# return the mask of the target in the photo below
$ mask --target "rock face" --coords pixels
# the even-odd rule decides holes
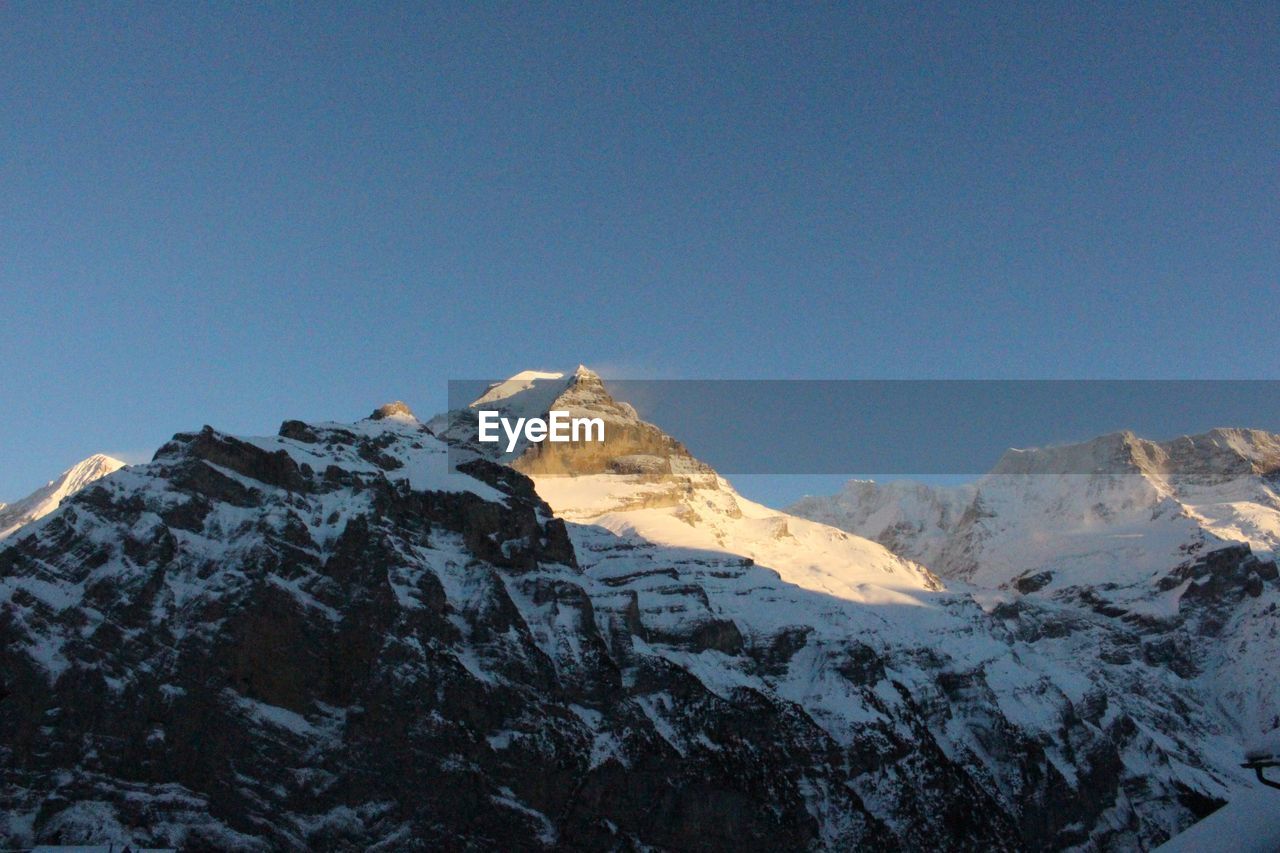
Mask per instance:
[[[447,437],[462,441],[473,441],[477,431],[476,413],[481,410],[498,410],[507,418],[546,417],[551,410],[567,411],[570,417],[598,418],[604,423],[604,442],[587,441],[530,443],[522,437],[513,452],[507,453],[491,446],[477,448],[531,476],[584,476],[625,470],[629,473],[646,473],[657,479],[672,475],[714,474],[711,469],[694,459],[680,442],[639,418],[631,404],[616,401],[609,395],[600,376],[580,365],[573,374],[525,371],[503,382],[497,383],[466,409],[450,413],[447,423],[442,418],[432,424]]]
[[[131,467],[84,490],[0,545],[0,836],[8,846],[112,841],[200,849],[974,849],[1142,849],[1188,824],[1245,784],[1227,727],[1183,665],[1189,653],[1143,623],[1056,601],[940,589],[929,573],[849,534],[779,514],[758,516],[715,476],[670,449],[671,472],[626,463],[620,472],[535,480],[472,449],[443,441],[414,419],[394,414],[350,424],[285,423],[276,437],[237,438],[209,428],[175,436],[148,465]],[[813,558],[816,575],[831,578],[831,554],[856,563],[834,591],[787,581],[771,563],[822,541],[832,549]],[[577,482],[609,510],[580,518],[558,518],[535,489],[550,481]],[[716,547],[690,547],[645,536],[645,512],[707,534]],[[1261,576],[1257,565],[1194,564],[1185,578]],[[628,502],[646,487],[681,491],[676,505],[638,508]],[[769,540],[757,559],[735,549]],[[708,507],[711,492],[732,499]]]
[[[600,377],[581,366],[552,404],[553,409],[569,411],[571,417],[601,418],[605,425],[605,442],[540,443],[528,446],[512,465],[529,476],[563,475],[580,476],[614,472],[638,473],[657,478],[682,472],[708,474],[711,470],[695,460],[683,445],[654,426],[641,420],[629,404],[617,402],[608,394]]]
[[[411,421],[417,420],[409,406],[402,401],[393,401],[393,402],[385,404],[376,409],[369,417],[373,420],[381,420],[391,418],[401,419]]]
[[[11,504],[0,503],[0,539],[10,536],[23,526],[53,512],[63,500],[95,481],[123,467],[124,462],[102,454],[95,454],[72,467],[27,497]]]

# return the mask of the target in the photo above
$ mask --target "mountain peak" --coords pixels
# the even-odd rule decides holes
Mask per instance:
[[[605,424],[605,438],[602,444],[530,444],[523,439],[507,460],[525,474],[593,474],[638,466],[647,471],[660,470],[670,474],[672,459],[679,459],[704,475],[709,470],[692,458],[682,444],[653,425],[642,421],[631,405],[614,399],[597,373],[580,364],[572,374],[524,371],[493,385],[469,406],[470,410],[496,408],[509,418],[543,418],[553,410],[570,412],[574,417],[600,418]]]
[[[384,404],[373,411],[368,418],[372,420],[381,420],[390,419],[417,422],[417,418],[408,405],[398,400]]]
[[[97,479],[115,471],[125,466],[123,461],[101,453],[92,455],[70,467],[57,478],[45,486],[61,485],[65,492],[64,496],[68,495]]]
[[[1125,430],[1105,434],[1083,442],[1033,448],[1007,450],[991,471],[991,475],[1032,474],[1051,474],[1138,473],[1151,467],[1153,451],[1158,451],[1158,446],[1139,437],[1131,431]]]
[[[63,471],[59,476],[26,497],[11,504],[0,504],[0,539],[7,537],[25,525],[50,513],[58,507],[63,500],[97,480],[125,466],[125,462],[103,454],[94,454]]]

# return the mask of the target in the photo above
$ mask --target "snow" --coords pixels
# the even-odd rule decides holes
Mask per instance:
[[[558,840],[558,834],[554,824],[545,814],[529,807],[517,799],[514,793],[509,788],[501,787],[497,795],[490,795],[490,799],[496,804],[518,812],[534,820],[539,828],[538,837],[543,844],[549,846],[555,845]]]
[[[301,736],[310,736],[315,734],[316,730],[303,716],[284,708],[256,701],[253,705],[253,715],[259,719],[280,728],[288,730]]]
[[[124,462],[102,454],[95,454],[71,467],[39,489],[22,499],[9,504],[0,504],[0,540],[10,536],[23,526],[47,516],[59,507],[62,501],[94,482],[124,467]]]
[[[451,461],[448,446],[414,418],[387,417],[382,419],[367,419],[351,424],[327,422],[310,425],[319,430],[335,430],[375,439],[395,439],[381,451],[401,465],[393,470],[384,470],[360,456],[351,445],[340,445],[335,449],[323,444],[313,444],[279,436],[259,436],[240,439],[269,452],[284,450],[298,465],[307,464],[315,470],[322,471],[330,464],[337,464],[349,471],[373,475],[381,473],[394,482],[404,482],[415,491],[469,492],[489,501],[505,502],[506,495],[485,483],[458,472]]]
[[[491,748],[495,750],[503,750],[508,749],[515,740],[521,737],[521,733],[513,730],[503,730],[487,736],[486,740]]]
[[[330,621],[336,623],[341,621],[341,614],[333,608],[324,604],[312,596],[303,588],[301,579],[286,579],[276,575],[270,575],[267,580],[274,586],[288,593],[307,609],[314,609],[320,612]]]
[[[635,651],[664,658],[692,673],[713,693],[727,699],[740,688],[769,692],[800,704],[820,726],[841,742],[851,743],[863,726],[882,720],[881,713],[869,707],[856,686],[832,667],[853,640],[865,643],[899,661],[888,677],[905,684],[930,684],[931,672],[907,665],[915,649],[946,648],[956,670],[982,670],[1009,697],[1010,711],[1036,731],[1051,731],[1058,726],[1058,699],[1079,700],[1091,686],[1087,677],[1029,648],[1017,651],[985,634],[975,622],[986,618],[965,588],[952,593],[921,590],[900,592],[901,599],[863,595],[857,600],[839,598],[783,581],[774,571],[729,560],[724,554],[659,545],[630,534],[618,535],[596,525],[572,524],[568,527],[587,578],[601,585],[593,592],[598,618],[608,618],[609,594],[616,588],[638,594],[641,623],[649,630],[673,631],[707,617],[731,620],[751,643],[767,646],[777,635],[789,629],[806,632],[805,643],[783,672],[766,680],[747,673],[751,666],[715,650],[694,652],[634,639]],[[661,707],[642,702],[642,707],[662,732]],[[705,605],[695,596],[672,595],[694,583],[707,596]],[[880,700],[888,709],[900,705],[901,697],[887,687]],[[1049,674],[1056,686],[1049,690],[1045,674]],[[624,596],[618,595],[616,607],[625,606]]]
[[[1155,849],[1154,853],[1274,853],[1280,849],[1280,790],[1260,788],[1241,790],[1223,807]]]
[[[1280,761],[1280,729],[1275,729],[1248,742],[1245,747],[1245,761]]]
[[[749,558],[777,572],[787,582],[849,600],[868,602],[892,602],[912,606],[918,601],[895,591],[938,588],[936,580],[920,567],[889,552],[883,546],[824,525],[773,510],[743,498],[725,479],[713,476],[693,480],[689,490],[682,483],[656,482],[641,476],[602,474],[576,477],[551,476],[534,477],[536,489],[557,515],[567,520],[587,522],[615,533],[666,546]]]
[[[223,690],[223,697],[251,720],[309,741],[323,740],[337,743],[346,718],[346,710],[318,703],[312,719],[292,710],[247,697],[228,688]]]
[[[1076,445],[1009,452],[989,474],[970,486],[936,488],[908,482],[880,484],[852,480],[837,496],[803,499],[791,511],[891,545],[896,552],[921,562],[946,576],[964,578],[985,587],[998,587],[1025,573],[1053,572],[1046,594],[1067,586],[1140,586],[1145,594],[1154,579],[1186,559],[1187,548],[1201,542],[1245,542],[1265,557],[1280,545],[1280,493],[1259,473],[1280,464],[1280,437],[1256,431],[1220,429],[1163,443],[1148,442],[1130,433],[1116,433]]]
[[[632,700],[637,707],[641,709],[653,726],[655,731],[682,757],[687,756],[687,751],[677,731],[663,715],[664,707],[663,699],[668,698],[661,694],[635,696]]]
[[[1131,614],[1155,619],[1176,617],[1185,586],[1147,596],[1152,575],[1186,558],[1180,547],[1207,522],[1266,534],[1265,485],[1243,480],[1170,484],[1168,479],[1080,475],[1065,484],[1034,477],[1009,485],[993,476],[977,486],[943,493],[918,484],[850,486],[851,514],[863,524],[895,526],[920,553],[941,554],[952,527],[980,493],[986,502],[975,571],[944,586],[923,566],[859,535],[747,501],[723,478],[691,459],[673,455],[671,476],[605,474],[535,478],[536,490],[566,523],[582,571],[547,564],[521,576],[476,563],[457,534],[432,529],[428,544],[402,544],[403,565],[387,568],[393,608],[419,610],[425,574],[437,578],[462,639],[434,648],[483,683],[495,684],[530,638],[564,680],[588,670],[585,628],[626,646],[631,658],[677,666],[723,701],[748,690],[788,702],[845,748],[883,727],[906,739],[922,736],[901,726],[917,705],[940,749],[957,760],[981,763],[1001,787],[999,749],[990,748],[993,726],[1009,725],[1042,747],[1071,794],[1078,781],[1066,724],[1099,696],[1107,707],[1074,734],[1106,728],[1123,716],[1139,731],[1124,752],[1122,786],[1182,784],[1217,795],[1241,788],[1249,778],[1238,766],[1238,732],[1265,730],[1280,701],[1275,692],[1232,693],[1274,664],[1274,596],[1242,604],[1223,633],[1242,642],[1193,681],[1135,659],[1099,660],[1099,650],[1133,630],[1051,596],[1071,584],[1130,584]],[[222,596],[249,582],[240,567],[265,528],[277,530],[293,513],[302,519],[322,558],[351,517],[370,511],[369,499],[346,490],[298,497],[221,468],[222,474],[269,493],[262,507],[214,506],[201,532],[173,530],[181,557],[166,573],[153,615],[176,639],[212,626],[183,623],[181,613],[200,598]],[[304,442],[273,435],[246,440],[322,472],[331,463],[370,476],[385,476],[417,490],[469,491],[487,500],[506,501],[506,495],[449,467],[449,446],[410,418],[389,417],[352,424],[315,425],[374,439],[401,467],[385,471],[341,441]],[[33,640],[28,653],[54,676],[65,666],[61,646],[72,633],[43,614],[82,604],[86,587],[108,572],[125,581],[136,568],[121,559],[76,577],[56,573],[0,579],[0,602],[24,592],[36,601],[11,607],[16,632]],[[226,699],[263,732],[315,741],[331,738],[345,720],[342,710],[317,707],[302,713],[227,691]],[[158,469],[140,466],[113,475],[106,485],[120,497],[140,496],[148,507],[129,531],[143,539],[181,496],[169,491]],[[680,754],[717,746],[673,712],[672,697],[654,691],[627,699]],[[608,730],[609,715],[575,704],[568,722],[589,747],[592,767],[614,759],[628,765],[627,733]],[[563,374],[525,372],[485,392],[494,405],[550,406],[568,381]],[[315,597],[322,588],[307,572],[266,579],[307,609],[337,621],[339,612]],[[503,633],[477,639],[470,616],[496,598],[508,597],[520,617]],[[528,817],[546,845],[558,842],[553,821],[501,788],[492,802]],[[744,647],[707,648],[688,640],[695,628],[726,623],[740,631]],[[998,587],[1033,566],[1056,574],[1043,596]],[[522,747],[524,722],[517,717],[481,735],[494,751]],[[591,606],[546,595],[547,581],[580,584]],[[768,666],[752,657],[790,636],[797,639],[791,652]],[[894,803],[880,801],[870,781],[857,789],[880,816],[892,820]],[[423,638],[406,637],[407,673],[424,657]],[[623,682],[636,687],[643,665],[623,662]],[[639,633],[614,632],[625,613],[641,622]],[[103,523],[94,535],[117,542],[126,531]],[[1117,805],[1116,826],[1137,818]],[[326,819],[339,824],[352,816],[336,810]]]
[[[500,408],[508,417],[535,417],[545,415],[557,397],[563,393],[577,375],[570,377],[558,372],[545,372],[529,370],[521,372],[504,381],[494,384],[480,397],[471,404],[472,409]]]

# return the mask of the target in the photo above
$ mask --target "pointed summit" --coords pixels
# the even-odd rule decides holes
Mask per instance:
[[[568,443],[530,443],[521,438],[513,453],[502,455],[502,459],[524,473],[532,475],[579,475],[640,469],[651,475],[670,475],[674,467],[706,473],[710,470],[693,458],[682,444],[655,426],[641,420],[632,405],[614,399],[597,373],[580,364],[572,374],[523,371],[502,382],[495,383],[469,406],[470,413],[458,413],[460,419],[448,429],[455,435],[472,439],[475,435],[474,413],[480,410],[497,410],[506,418],[546,418],[551,411],[567,411],[571,417],[598,418],[604,422],[604,442]]]
[[[63,472],[56,478],[26,497],[11,504],[0,505],[0,539],[7,537],[22,527],[54,511],[62,501],[99,479],[123,467],[126,463],[104,454],[94,454]]]

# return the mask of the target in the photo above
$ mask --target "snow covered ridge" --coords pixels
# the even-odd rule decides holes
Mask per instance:
[[[1008,452],[990,473],[973,484],[949,489],[902,482],[883,484],[853,480],[837,496],[805,498],[790,511],[880,541],[897,553],[923,562],[944,576],[967,579],[985,586],[1009,586],[1039,576],[1049,591],[1073,585],[1116,585],[1145,596],[1190,555],[1239,542],[1268,559],[1280,542],[1280,437],[1258,430],[1219,430],[1160,443],[1144,440],[1126,431],[1075,445]]]
[[[1010,452],[980,485],[941,490],[910,484],[850,484],[853,494],[875,499],[854,511],[884,526],[851,526],[836,513],[798,513],[876,539],[898,555],[931,567],[961,567],[950,575],[1013,592],[973,596],[993,611],[1029,605],[1022,596],[1043,590],[1071,608],[1128,622],[1142,620],[1153,638],[1144,658],[1198,681],[1208,694],[1236,707],[1220,724],[1244,737],[1280,725],[1280,692],[1255,676],[1278,650],[1274,630],[1263,625],[1276,611],[1276,568],[1268,553],[1274,548],[1274,474],[1280,467],[1280,439],[1258,430],[1221,430],[1158,444],[1121,432],[1079,446]],[[546,471],[533,447],[509,462],[533,474],[539,493],[560,516],[661,545],[699,548],[746,556],[780,573],[782,580],[852,601],[871,601],[896,584],[864,573],[879,560],[863,538],[827,557],[810,530],[831,541],[830,527],[805,528],[803,520],[745,502],[727,483],[681,449],[636,457],[620,451],[588,453],[591,469],[571,458]],[[500,384],[502,396],[523,412],[556,405],[569,393],[587,411],[619,407],[596,377],[580,373],[572,381],[555,374],[551,389],[539,388],[540,376]],[[1244,510],[1232,528],[1205,530],[1211,508],[1199,503],[1200,514],[1171,508],[1170,495],[1228,498],[1243,482],[1245,493],[1262,497],[1257,511]],[[988,529],[996,502],[1022,514],[1004,545]],[[1232,544],[1250,524],[1262,558]],[[1238,642],[1204,640],[1225,622]],[[640,423],[631,409],[622,415],[623,422]],[[931,590],[942,586],[924,569]],[[984,564],[984,545],[993,556]]]
[[[275,436],[235,437],[209,427],[174,437],[149,465],[133,466],[93,484],[0,545],[0,847],[90,840],[197,849],[275,850],[444,848],[541,849],[1148,849],[1252,784],[1239,765],[1239,728],[1187,664],[1190,635],[1074,602],[938,582],[926,569],[856,536],[749,504],[677,442],[611,399],[597,377],[577,376],[547,402],[616,419],[623,430],[601,446],[527,445],[514,460],[452,437],[453,415],[421,423],[405,406],[387,405],[357,424],[285,422]],[[1266,613],[1247,612],[1261,651],[1270,640]]]
[[[55,510],[63,500],[95,481],[124,467],[124,462],[102,454],[95,454],[71,467],[41,488],[24,498],[9,504],[0,503],[0,540],[11,535],[24,525],[41,518]]]

